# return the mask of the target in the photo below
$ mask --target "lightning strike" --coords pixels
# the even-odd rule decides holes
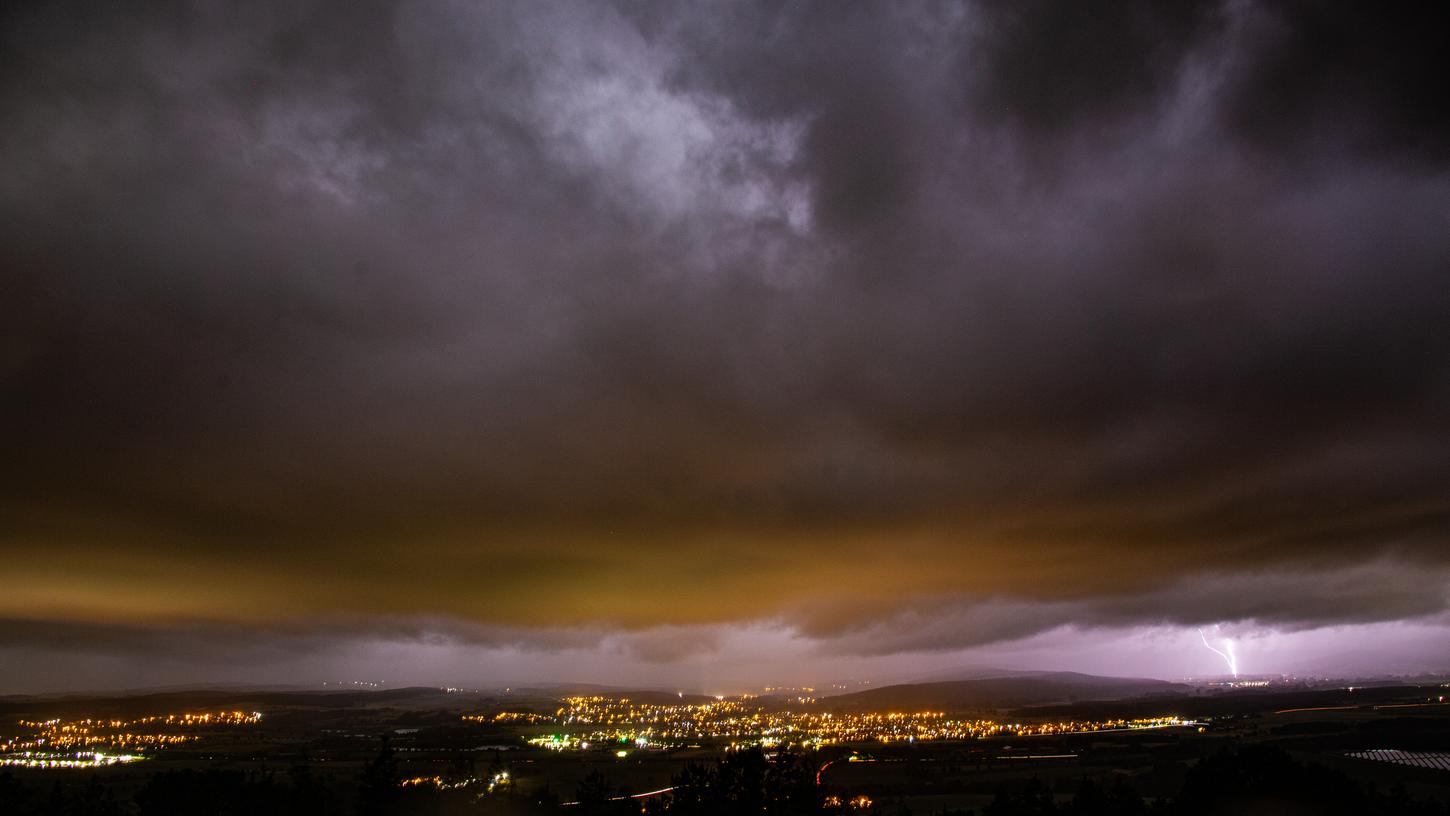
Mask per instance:
[[[1201,628],[1197,631],[1204,646],[1224,659],[1232,676],[1236,679],[1238,675],[1237,658],[1234,652],[1234,645],[1232,640],[1224,639],[1225,650],[1221,650],[1211,645],[1204,634]]]

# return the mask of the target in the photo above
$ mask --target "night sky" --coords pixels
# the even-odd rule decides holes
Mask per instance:
[[[450,684],[548,679],[676,683],[699,689],[852,676],[907,677],[957,665],[1003,665],[1178,677],[1226,670],[1196,633],[1237,641],[1244,671],[1407,671],[1450,666],[1450,56],[1450,4],[1309,3],[526,3],[6,3],[0,16],[0,693],[199,682],[306,682],[350,678]]]

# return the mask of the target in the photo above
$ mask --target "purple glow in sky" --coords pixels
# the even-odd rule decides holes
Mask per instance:
[[[137,658],[121,649],[108,653],[31,647],[0,650],[7,664],[45,666],[44,674],[0,687],[0,694],[34,691],[37,686],[57,692],[209,682],[318,684],[343,680],[383,681],[390,687],[429,685],[495,687],[575,682],[686,690],[712,694],[751,691],[766,685],[817,685],[867,679],[877,685],[944,677],[958,670],[1066,670],[1094,674],[1198,681],[1227,677],[1222,659],[1202,648],[1195,627],[1150,626],[1083,629],[1066,625],[1022,639],[973,648],[876,656],[841,656],[774,626],[761,626],[740,629],[672,630],[601,636],[597,644],[560,648],[476,645],[438,636],[415,639],[335,638],[322,650],[283,637],[198,657],[194,651]],[[1245,677],[1292,675],[1307,678],[1351,678],[1450,672],[1445,643],[1450,634],[1450,620],[1441,617],[1416,621],[1345,625],[1293,631],[1247,626],[1230,629]],[[656,662],[646,658],[655,643],[683,639],[708,641],[709,650]]]

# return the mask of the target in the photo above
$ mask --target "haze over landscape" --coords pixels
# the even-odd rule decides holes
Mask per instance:
[[[307,685],[362,680],[394,686],[581,682],[731,695],[767,685],[913,681],[990,667],[1178,680],[1239,674],[1350,677],[1450,672],[1450,108],[1444,101],[1446,6],[1270,3],[520,3],[6,4],[0,28],[0,695],[202,684]]]

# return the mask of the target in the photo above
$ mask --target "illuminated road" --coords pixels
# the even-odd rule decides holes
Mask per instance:
[[[657,790],[624,796],[609,797],[606,801],[622,801],[628,799],[642,799],[670,792],[676,789],[676,785]],[[560,806],[576,806],[581,803],[578,801],[560,803]]]
[[[1360,708],[1360,706],[1354,705],[1349,705],[1345,706],[1335,706],[1313,707],[1286,709],[1272,712],[1277,715],[1282,714],[1305,712],[1348,710],[1355,710]]]

